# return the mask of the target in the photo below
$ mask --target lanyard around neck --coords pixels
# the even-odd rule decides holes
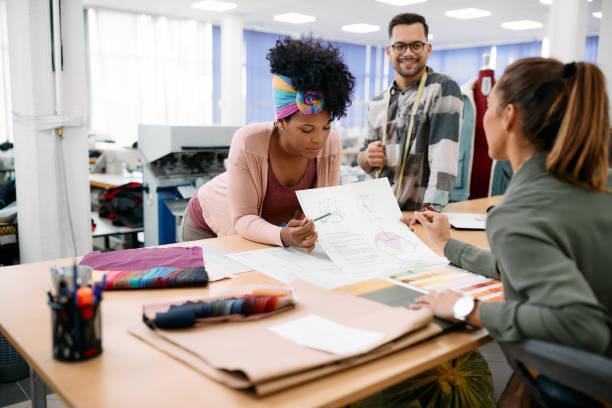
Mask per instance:
[[[396,191],[396,199],[398,199],[401,191],[401,184],[405,167],[407,157],[410,145],[410,141],[414,124],[414,117],[418,109],[427,77],[427,71],[426,69],[421,78],[418,89],[415,101],[413,105],[405,143],[402,161],[401,168]],[[391,93],[389,93],[389,97],[385,109],[385,120],[383,126],[382,144],[385,146],[387,137],[388,119],[388,114],[391,97]],[[384,167],[384,163],[377,171],[376,178],[379,178]]]

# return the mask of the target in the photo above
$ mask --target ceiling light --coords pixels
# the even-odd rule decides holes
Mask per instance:
[[[312,22],[316,20],[316,17],[308,15],[297,13],[292,12],[276,15],[273,17],[275,21],[284,22],[294,24],[300,24]]]
[[[361,23],[346,25],[345,25],[340,28],[344,31],[356,33],[364,33],[375,32],[380,30],[380,27],[376,25],[373,25]]]
[[[461,19],[471,19],[484,17],[492,15],[490,11],[473,8],[466,8],[462,9],[447,11],[445,13],[446,16]]]
[[[376,1],[396,6],[404,6],[409,5],[426,2],[428,0],[376,0]]]
[[[430,33],[429,35],[428,33],[428,40],[430,40],[434,39],[434,35]]]
[[[505,22],[501,24],[502,28],[514,30],[524,30],[531,29],[540,28],[544,25],[540,22],[529,20],[519,20],[517,21]]]
[[[212,0],[206,0],[191,4],[191,7],[194,8],[209,11],[214,11],[218,12],[225,11],[233,9],[237,7],[236,3],[222,1]]]
[[[548,5],[552,5],[552,1],[554,0],[540,0],[540,3]],[[588,0],[589,3],[593,1],[594,0]]]
[[[600,11],[598,12],[594,12],[592,13],[593,17],[600,19],[602,18],[602,12]]]

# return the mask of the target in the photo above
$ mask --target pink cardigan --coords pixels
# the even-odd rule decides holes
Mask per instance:
[[[202,186],[197,193],[198,200],[202,209],[203,218],[211,229],[219,236],[238,234],[250,240],[267,244],[282,246],[280,232],[282,228],[266,221],[261,217],[263,202],[267,189],[269,144],[274,127],[272,122],[250,124],[241,128],[233,136],[228,159],[228,170]],[[317,175],[316,188],[339,185],[342,145],[337,133],[332,130],[324,147],[317,157]]]

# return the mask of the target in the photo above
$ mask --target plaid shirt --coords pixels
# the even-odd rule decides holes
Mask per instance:
[[[427,66],[428,75],[419,105],[415,116],[412,135],[398,202],[402,210],[419,210],[424,203],[430,203],[432,207],[439,210],[447,204],[456,180],[458,164],[458,140],[461,116],[463,111],[463,103],[460,89],[457,83],[446,75],[435,72]],[[398,88],[394,81],[391,87],[370,101],[367,114],[368,134],[361,151],[365,151],[370,143],[382,139],[386,106],[389,102],[386,144],[400,143],[402,147],[402,156],[413,105],[416,99],[419,81],[411,83],[403,90]],[[388,178],[395,193],[401,166],[391,167],[385,166],[380,176]],[[377,168],[373,171],[372,176],[376,174]]]

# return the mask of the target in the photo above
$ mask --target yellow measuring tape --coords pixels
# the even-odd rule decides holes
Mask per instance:
[[[410,145],[410,141],[414,124],[414,117],[418,109],[418,108],[427,77],[427,71],[426,69],[420,81],[415,101],[413,106],[408,129],[406,139],[400,173],[397,185],[396,194],[396,199],[399,199],[399,195],[401,190],[401,185],[406,162],[407,157]],[[389,94],[389,98],[386,105],[385,114],[385,121],[383,127],[382,145],[385,146],[387,136],[388,118],[388,112],[391,98],[391,94]],[[376,174],[376,178],[379,178],[384,166],[384,161],[383,164],[378,170]]]

